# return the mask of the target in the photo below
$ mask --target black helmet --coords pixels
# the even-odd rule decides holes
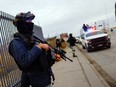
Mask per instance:
[[[14,20],[13,19],[13,23],[17,28],[18,32],[24,34],[30,34],[31,33],[32,34],[34,23],[32,21],[35,17],[35,15],[30,12],[26,12],[28,13],[21,13],[17,14]]]
[[[35,17],[34,13],[33,15],[30,11],[26,13],[22,13],[22,12],[16,15],[14,21],[13,19],[13,23],[16,27],[17,25],[18,20],[19,21],[26,22],[31,22]]]
[[[70,33],[69,36],[72,37],[72,33]]]

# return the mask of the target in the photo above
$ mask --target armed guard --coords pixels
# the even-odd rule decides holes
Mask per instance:
[[[13,19],[13,23],[17,28],[18,33],[17,31],[14,35],[14,36],[13,40],[10,42],[9,47],[9,52],[10,54],[14,59],[19,68],[22,72],[21,81],[21,87],[29,87],[31,85],[33,87],[51,87],[51,80],[52,80],[51,76],[52,76],[54,80],[54,76],[51,67],[54,63],[55,62],[55,58],[59,57],[59,54],[57,57],[55,54],[51,54],[51,50],[48,44],[44,43],[37,43],[33,41],[33,29],[34,23],[32,21],[35,17],[35,15],[30,12],[26,12],[28,13],[21,13],[17,14],[14,20]],[[54,62],[53,60],[54,58]],[[52,63],[51,61],[52,59]]]

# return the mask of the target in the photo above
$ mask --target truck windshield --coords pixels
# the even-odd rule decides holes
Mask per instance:
[[[91,32],[86,34],[86,38],[87,37],[95,35],[103,34],[103,32],[99,31],[95,31],[97,32]]]

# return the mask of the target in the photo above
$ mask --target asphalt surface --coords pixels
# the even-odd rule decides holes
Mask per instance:
[[[111,87],[108,84],[97,71],[89,62],[86,58],[79,50],[80,49],[76,49],[76,52],[75,52],[78,57],[73,57],[72,54],[72,50],[68,47],[65,49],[67,53],[66,56],[71,59],[73,60],[73,62],[61,60],[61,61],[56,63],[52,68],[53,68],[53,71],[55,75],[55,79],[56,79],[54,83],[53,87]]]

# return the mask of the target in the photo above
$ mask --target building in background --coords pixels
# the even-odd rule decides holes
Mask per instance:
[[[42,28],[40,26],[34,25],[34,27],[33,31],[35,36],[44,41],[45,40],[43,34]]]

